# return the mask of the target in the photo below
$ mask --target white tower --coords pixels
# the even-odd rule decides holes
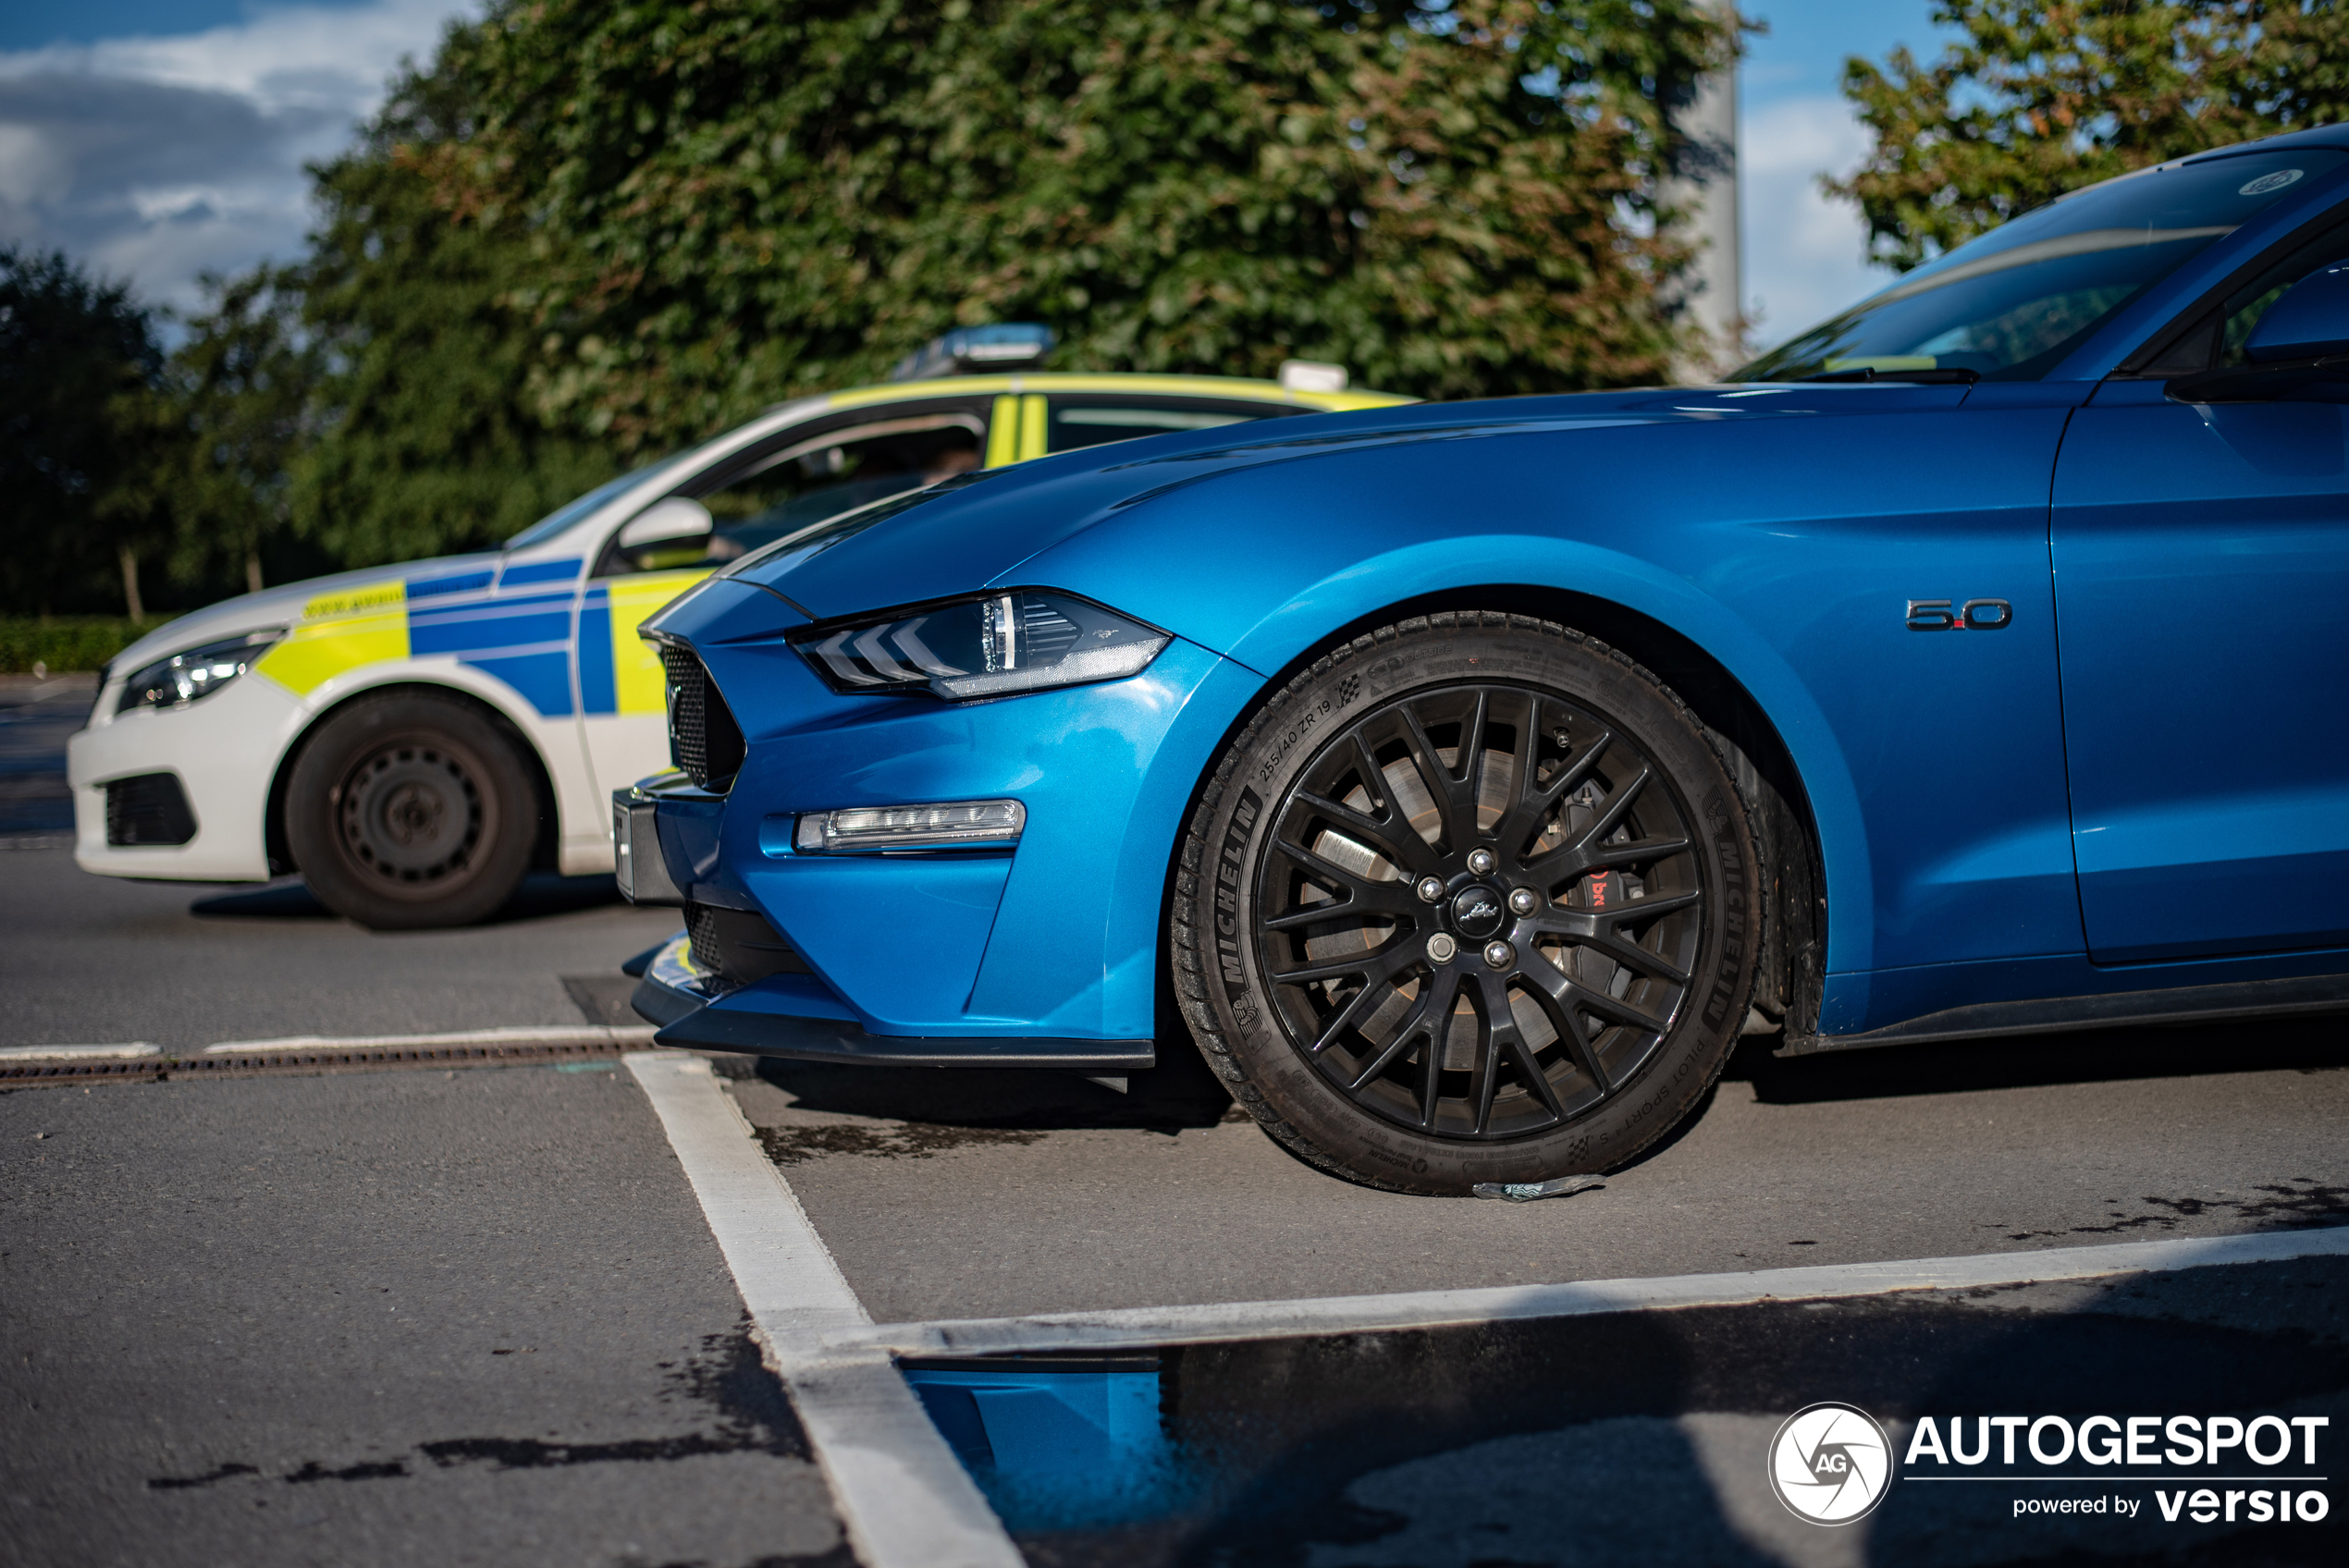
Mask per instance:
[[[1668,183],[1666,200],[1686,213],[1680,231],[1698,250],[1684,284],[1685,314],[1704,339],[1676,370],[1676,379],[1702,383],[1744,361],[1741,268],[1741,216],[1739,195],[1737,76],[1734,63],[1727,71],[1702,80],[1691,102],[1676,117],[1680,130],[1694,145],[1685,178]],[[1710,6],[1734,24],[1735,0],[1710,0]]]

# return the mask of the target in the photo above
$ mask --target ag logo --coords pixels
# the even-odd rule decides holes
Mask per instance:
[[[1826,1401],[1800,1410],[1783,1423],[1771,1441],[1768,1456],[1770,1480],[1778,1499],[1797,1516],[1822,1525],[1841,1525],[1863,1517],[1880,1503],[1892,1479],[1892,1449],[1881,1427],[1869,1415],[1849,1404]]]

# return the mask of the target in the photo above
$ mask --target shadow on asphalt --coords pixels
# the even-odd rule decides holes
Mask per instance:
[[[566,877],[549,872],[529,875],[510,903],[482,925],[498,925],[544,918],[621,902],[613,876],[607,875]],[[317,900],[298,876],[252,889],[200,898],[190,905],[190,913],[200,917],[236,920],[306,920],[333,921],[340,918]]]
[[[1159,1068],[1128,1075],[1124,1094],[1067,1072],[893,1068],[881,1069],[764,1058],[738,1058],[744,1075],[756,1075],[791,1095],[803,1109],[936,1127],[1014,1133],[1087,1129],[1138,1129],[1173,1133],[1213,1125],[1229,1115],[1242,1115],[1186,1035],[1158,1042]]]
[[[2070,1084],[2173,1078],[2238,1072],[2349,1070],[2349,1030],[2340,1015],[2310,1018],[2236,1021],[2211,1026],[2121,1029],[1930,1046],[1898,1047],[1794,1059],[1777,1058],[1777,1036],[1748,1036],[1733,1054],[1721,1082],[1749,1084],[1763,1104],[1801,1104]],[[1158,1069],[1131,1076],[1123,1096],[1068,1072],[872,1068],[744,1057],[736,1072],[770,1082],[809,1109],[944,1128],[1014,1131],[1139,1128],[1173,1133],[1242,1115],[1185,1034],[1160,1039]],[[1663,1155],[1703,1121],[1718,1085],[1693,1113],[1630,1162],[1641,1166]]]
[[[1747,1082],[1763,1103],[1792,1104],[2086,1083],[2174,1078],[2226,1072],[2286,1071],[2315,1072],[2349,1070],[2349,1016],[2325,1015],[2187,1025],[2121,1028],[1933,1045],[1902,1046],[1779,1059],[1777,1035],[1745,1037],[1724,1072],[1724,1082]]]

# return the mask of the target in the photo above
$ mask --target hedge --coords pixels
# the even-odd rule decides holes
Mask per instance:
[[[0,671],[28,672],[39,662],[50,671],[96,670],[137,638],[175,618],[171,616],[152,616],[141,620],[107,617],[56,617],[41,619],[0,617]]]

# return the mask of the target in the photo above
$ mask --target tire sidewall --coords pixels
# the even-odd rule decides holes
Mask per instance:
[[[1336,650],[1267,700],[1221,757],[1187,839],[1174,929],[1179,999],[1210,1059],[1269,1130],[1316,1162],[1374,1185],[1431,1194],[1465,1194],[1473,1183],[1528,1182],[1619,1166],[1683,1119],[1717,1076],[1746,1017],[1754,943],[1751,838],[1743,809],[1712,744],[1670,692],[1626,657],[1561,627],[1519,617],[1461,615],[1408,621]],[[1459,682],[1518,685],[1553,692],[1618,726],[1665,770],[1699,839],[1699,877],[1711,911],[1680,1016],[1627,1088],[1564,1126],[1507,1142],[1478,1144],[1425,1135],[1351,1106],[1287,1037],[1263,984],[1254,937],[1256,885],[1279,802],[1328,741],[1362,716],[1402,696]]]
[[[340,915],[375,929],[412,929],[470,925],[493,913],[507,902],[527,871],[538,824],[537,796],[514,745],[498,725],[465,701],[418,692],[359,698],[331,716],[304,743],[288,780],[287,839],[297,866],[314,896]],[[339,828],[339,791],[356,763],[383,745],[403,741],[437,746],[462,755],[488,802],[485,834],[462,876],[421,896],[401,896],[351,862]]]

